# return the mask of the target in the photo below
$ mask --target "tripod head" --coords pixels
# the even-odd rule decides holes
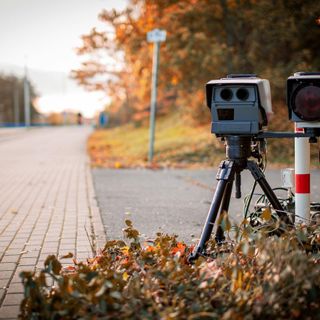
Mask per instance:
[[[226,142],[225,143],[226,149],[226,155],[227,159],[236,161],[240,163],[247,160],[251,157],[256,158],[261,167],[262,163],[261,162],[263,156],[266,152],[266,140],[263,138],[258,138],[255,136],[227,135],[229,136],[222,137],[222,141]]]
[[[226,151],[226,158],[234,163],[235,177],[235,185],[236,189],[235,196],[237,198],[241,198],[241,172],[247,168],[247,163],[249,158],[255,158],[259,168],[263,169],[263,157],[266,153],[266,143],[265,139],[259,138],[258,140],[255,136],[230,135],[222,137],[222,139],[225,143]]]

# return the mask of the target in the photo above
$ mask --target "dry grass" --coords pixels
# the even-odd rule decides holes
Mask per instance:
[[[210,132],[210,126],[198,126],[194,127],[187,125],[181,120],[177,114],[173,116],[164,118],[157,119],[154,161],[153,166],[165,167],[208,166],[216,165],[224,156],[224,148],[221,142],[216,139]],[[103,130],[98,130],[92,134],[88,142],[88,150],[91,157],[92,165],[97,166],[116,168],[125,167],[148,167],[149,127],[135,127],[130,124],[121,127]]]
[[[225,149],[222,142],[210,133],[210,124],[203,126],[192,126],[186,123],[178,114],[157,118],[154,161],[151,167],[155,168],[160,167],[208,167],[217,166],[220,161],[225,158]],[[91,158],[91,162],[93,166],[115,168],[140,167],[150,167],[148,163],[149,133],[149,129],[148,124],[137,128],[132,123],[118,127],[109,129],[95,131],[88,140],[88,151]],[[293,166],[294,158],[294,143],[292,139],[270,139],[268,142],[268,166],[277,167]],[[279,119],[274,119],[270,130],[281,131],[288,131],[287,124]],[[313,166],[318,166],[318,150],[317,145],[311,145]]]

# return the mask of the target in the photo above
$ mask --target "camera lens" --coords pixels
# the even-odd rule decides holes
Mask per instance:
[[[221,90],[220,95],[222,99],[228,101],[232,99],[233,95],[233,94],[232,90],[228,89],[229,88],[225,88]]]
[[[296,92],[293,98],[293,111],[302,119],[306,121],[319,121],[320,115],[320,87],[311,85],[300,88],[297,88]]]
[[[240,100],[244,101],[248,99],[249,95],[249,91],[247,89],[243,88],[239,88],[236,93],[237,98]]]

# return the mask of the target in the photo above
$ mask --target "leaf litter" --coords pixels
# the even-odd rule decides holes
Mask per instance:
[[[110,240],[96,256],[83,262],[74,261],[74,265],[63,268],[56,256],[48,256],[40,273],[22,272],[21,276],[24,287],[24,298],[21,304],[19,319],[214,319],[320,319],[320,257],[318,249],[320,244],[320,225],[306,226],[302,225],[293,230],[286,231],[280,236],[269,236],[262,228],[257,232],[244,222],[238,226],[230,227],[229,222],[224,224],[225,230],[234,231],[234,237],[222,246],[218,246],[213,239],[207,245],[208,256],[202,256],[191,265],[187,259],[194,247],[178,241],[177,236],[158,233],[154,241],[141,240],[139,231],[134,228],[131,220],[126,220],[124,230],[125,240]],[[48,279],[54,280],[54,286],[48,285]],[[265,218],[269,218],[266,211]]]

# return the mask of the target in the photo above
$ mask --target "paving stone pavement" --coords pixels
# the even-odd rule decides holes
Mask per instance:
[[[0,279],[0,319],[16,319],[19,311],[19,305],[23,296],[23,289],[19,275],[20,271],[29,271],[41,269],[45,260],[48,255],[53,254],[60,256],[72,252],[77,260],[83,260],[92,256],[95,250],[103,246],[105,240],[105,236],[99,210],[95,198],[90,169],[86,153],[86,140],[91,130],[88,126],[72,127],[23,129],[6,139],[0,128],[0,136],[5,138],[0,139]],[[72,259],[63,260],[65,265],[72,264]]]

